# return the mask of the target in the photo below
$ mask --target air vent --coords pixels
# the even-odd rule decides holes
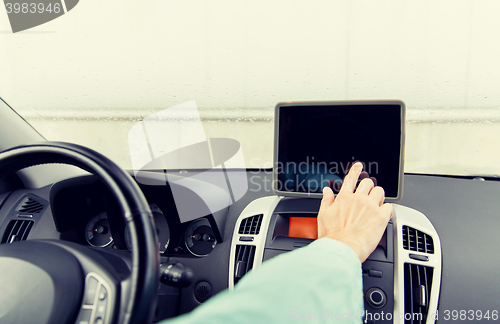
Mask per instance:
[[[39,213],[43,210],[44,206],[43,204],[29,197],[26,197],[22,202],[17,210],[19,213],[24,214],[35,214]]]
[[[35,221],[25,220],[11,220],[7,227],[1,243],[12,243],[18,241],[26,240],[33,225]]]
[[[256,247],[252,245],[237,245],[236,248],[235,268],[234,281],[234,285],[247,273],[253,268],[254,256]]]
[[[434,253],[434,243],[432,237],[429,235],[413,228],[408,226],[403,226],[403,248],[408,250],[427,253],[432,254]]]
[[[248,217],[242,220],[239,229],[239,234],[246,234],[255,235],[259,234],[263,216],[261,213],[260,215],[256,215],[254,216]]]
[[[431,293],[431,289],[433,273],[433,268],[414,264],[404,263],[404,291],[405,315],[405,324],[409,323],[416,324],[426,323],[429,309],[429,297]]]

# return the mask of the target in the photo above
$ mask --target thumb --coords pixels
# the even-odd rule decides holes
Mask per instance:
[[[334,194],[331,188],[327,187],[324,187],[323,190],[323,197],[321,202],[320,211],[325,209],[332,205],[334,201]]]

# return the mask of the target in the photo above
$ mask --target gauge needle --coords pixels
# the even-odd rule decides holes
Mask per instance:
[[[90,232],[96,232],[100,234],[105,232],[105,228],[101,226],[98,227],[89,231]]]

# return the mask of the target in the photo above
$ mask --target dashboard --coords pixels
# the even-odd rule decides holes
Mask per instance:
[[[461,309],[482,313],[481,321],[492,321],[491,315],[500,308],[497,297],[500,290],[497,275],[500,264],[497,251],[500,241],[497,231],[500,226],[499,209],[500,183],[494,180],[479,181],[467,178],[454,178],[406,174],[404,178],[405,184],[402,202],[394,206],[395,213],[377,249],[363,265],[363,278],[366,310],[373,314],[391,314],[421,313],[426,316],[413,321],[405,319],[367,319],[367,323],[434,323],[436,313],[438,322],[452,321],[453,316],[459,319]],[[243,197],[217,215],[208,215],[199,219],[181,223],[177,214],[169,184],[162,186],[140,184],[154,214],[161,252],[161,262],[178,261],[193,271],[192,285],[183,288],[159,285],[156,321],[191,311],[220,291],[233,288],[244,275],[277,255],[303,247],[314,240],[291,233],[290,220],[296,218],[315,218],[319,205],[319,199],[277,197],[262,184],[272,180],[269,170],[247,170],[247,174],[235,173],[240,181],[248,181],[248,191]],[[71,241],[99,251],[122,250],[124,255],[130,253],[126,227],[119,217],[119,210],[104,186],[91,175],[71,177],[39,188],[25,188],[19,184],[3,185],[0,197],[0,237],[3,245],[19,240],[50,239]],[[189,171],[181,176],[190,177]]]
[[[125,250],[131,250],[131,229],[124,222],[117,204],[101,182],[89,177],[60,182],[52,188],[52,203],[54,207],[54,219],[57,230],[61,233],[61,239],[99,248],[107,248]],[[143,186],[152,212],[157,234],[159,251],[164,256],[203,257],[211,253],[218,243],[208,218],[201,218],[188,222],[180,223],[174,201],[168,187],[152,189]],[[33,205],[37,201],[35,197],[31,197]]]

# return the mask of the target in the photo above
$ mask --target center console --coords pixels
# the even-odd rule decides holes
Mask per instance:
[[[434,228],[425,215],[413,209],[394,204],[394,213],[377,248],[362,265],[363,275],[363,287],[366,323],[435,323],[434,315],[437,311],[441,277],[441,248],[439,238]],[[258,267],[264,262],[282,253],[286,253],[306,246],[314,240],[303,233],[299,233],[290,225],[302,218],[303,224],[314,223],[320,204],[320,199],[301,198],[285,198],[274,196],[257,199],[249,204],[240,215],[233,234],[231,250],[229,286],[231,290],[245,274]]]
[[[275,112],[275,145],[273,175],[273,190],[276,196],[258,199],[249,204],[239,216],[232,239],[229,279],[229,289],[233,288],[243,276],[271,258],[306,246],[317,238],[317,216],[324,187],[328,186],[336,193],[340,190],[344,178],[355,161],[363,162],[364,172],[385,189],[385,202],[395,203],[401,199],[403,185],[405,125],[405,105],[401,100],[383,101],[307,102],[294,102],[278,103]],[[377,247],[362,265],[365,323],[435,323],[441,280],[441,246],[437,232],[425,215],[413,209],[394,204],[393,216]]]

